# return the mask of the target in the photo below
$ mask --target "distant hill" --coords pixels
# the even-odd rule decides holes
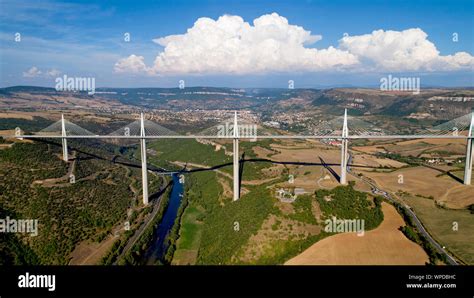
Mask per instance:
[[[349,109],[352,115],[384,115],[397,117],[441,119],[451,119],[457,116],[468,113],[474,105],[474,88],[438,88],[422,89],[421,94],[414,94],[410,92],[390,92],[367,88],[299,89],[265,88],[192,87],[181,88],[97,88],[94,95],[90,95],[85,92],[73,92],[57,91],[51,88],[28,86],[16,86],[0,89],[0,109],[4,103],[14,105],[15,99],[32,102],[34,99],[34,105],[41,105],[45,102],[54,100],[62,104],[61,108],[66,107],[68,102],[74,102],[75,108],[86,105],[90,107],[93,102],[100,103],[100,107],[123,105],[131,107],[172,110],[199,109],[209,110],[218,109],[225,109],[234,110],[247,109],[270,115],[277,112],[299,111],[333,115],[340,115],[345,108]],[[33,95],[26,98],[25,94]]]
[[[44,87],[30,86],[11,86],[13,87],[0,88],[0,94],[10,94],[16,92],[22,92],[41,93],[45,93],[58,92],[53,88]]]

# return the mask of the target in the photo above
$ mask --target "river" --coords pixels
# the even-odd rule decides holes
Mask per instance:
[[[173,227],[176,219],[179,207],[180,207],[184,190],[183,184],[181,183],[178,175],[174,174],[172,177],[173,180],[172,189],[169,202],[162,219],[160,223],[154,233],[152,242],[146,251],[144,255],[145,260],[147,265],[153,265],[157,263],[157,261],[163,262],[164,258],[169,247],[168,243],[165,239]]]

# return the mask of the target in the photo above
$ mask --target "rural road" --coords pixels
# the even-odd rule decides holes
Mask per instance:
[[[414,212],[410,207],[400,202],[392,197],[389,193],[385,191],[380,189],[375,183],[368,179],[364,177],[360,177],[356,174],[352,172],[350,166],[352,160],[352,156],[350,153],[347,165],[347,169],[348,173],[357,178],[370,185],[372,190],[372,194],[380,195],[390,201],[390,202],[400,204],[400,206],[406,210],[411,217],[417,228],[420,232],[441,254],[445,255],[447,260],[450,265],[458,265],[457,261],[439,244],[436,242],[426,230],[423,225]]]

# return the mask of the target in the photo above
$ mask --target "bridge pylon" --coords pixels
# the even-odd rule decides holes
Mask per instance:
[[[234,115],[233,136],[233,201],[237,201],[238,200],[240,196],[239,177],[239,131],[237,119],[237,113],[236,111]]]
[[[466,158],[465,165],[464,180],[464,184],[467,185],[471,185],[472,171],[473,162],[474,150],[474,139],[470,138],[467,139]],[[469,129],[468,133],[468,137],[472,137],[474,132],[473,133],[474,125],[474,109],[472,109],[471,114],[471,120]]]
[[[67,137],[66,130],[64,115],[62,113],[61,118],[61,133],[62,139],[61,137],[62,143],[63,160],[66,162],[68,162],[68,151],[67,142],[66,135]]]
[[[143,199],[143,203],[144,205],[148,205],[148,200],[149,198],[148,194],[147,163],[146,154],[147,154],[146,150],[145,131],[144,118],[143,113],[141,113],[140,118],[140,137],[141,135],[140,142],[141,153],[142,173],[142,183]]]
[[[343,185],[347,185],[347,176],[348,146],[348,135],[347,114],[347,109],[345,109],[342,133],[341,144],[341,156],[340,177],[340,183]]]

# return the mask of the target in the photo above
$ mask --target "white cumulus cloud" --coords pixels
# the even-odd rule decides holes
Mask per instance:
[[[44,72],[35,66],[32,66],[30,69],[25,72],[23,72],[23,77],[31,78],[40,77],[55,77],[61,74],[61,71],[54,69],[47,70]]]
[[[35,65],[25,72],[23,72],[23,77],[26,77],[31,78],[40,76],[42,73]]]
[[[440,71],[455,70],[474,66],[474,57],[464,52],[459,52],[454,55],[440,56],[439,52],[434,44],[427,39],[427,34],[422,30],[418,28],[413,28],[404,31],[378,30],[374,31],[370,34],[366,34],[357,36],[348,36],[341,39],[339,47],[350,52],[358,57],[365,67],[373,70],[396,71],[416,71],[420,70],[433,71],[442,70]]]
[[[237,16],[224,15],[215,20],[208,18],[199,18],[185,34],[167,36],[153,41],[165,48],[156,58],[153,65],[149,68],[146,67],[141,56],[132,55],[119,61],[115,65],[115,72],[131,72],[148,71],[152,73],[233,73],[237,74],[254,73],[261,73],[269,71],[315,71],[357,64],[357,59],[352,54],[332,47],[321,50],[304,47],[321,39],[321,35],[313,35],[299,26],[289,24],[287,19],[274,13],[269,15],[264,15],[254,20],[252,25]]]
[[[129,57],[121,59],[116,63],[114,67],[114,71],[118,73],[122,73],[126,72],[135,73],[148,72],[149,68],[145,65],[144,58],[143,56],[130,55]]]
[[[134,55],[118,60],[113,70],[118,73],[175,74],[244,74],[278,72],[312,72],[342,70],[365,71],[445,71],[463,69],[472,69],[474,65],[474,57],[464,51],[446,56],[441,56],[435,45],[427,39],[427,34],[419,28],[415,28],[402,31],[391,31],[377,30],[369,34],[354,36],[347,36],[341,39],[338,46],[319,49],[308,47],[323,38],[299,26],[290,24],[287,19],[275,13],[257,17],[252,24],[244,21],[240,16],[223,15],[216,20],[209,18],[200,18],[183,34],[165,36],[152,40],[164,48],[156,57],[152,65],[146,66],[143,56]]]
[[[47,71],[46,70],[46,75],[50,77],[55,77],[59,76],[62,72],[56,69],[51,69]]]

